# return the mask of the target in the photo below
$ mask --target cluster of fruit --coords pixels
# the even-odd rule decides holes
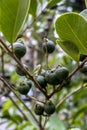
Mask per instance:
[[[53,101],[47,100],[44,105],[45,106],[39,105],[41,104],[36,104],[34,109],[35,113],[35,114],[41,116],[39,115],[44,115],[44,111],[47,115],[50,115],[54,113],[55,111],[55,105],[51,102]]]
[[[50,85],[54,86],[59,84],[64,80],[66,79],[69,74],[69,70],[65,67],[63,66],[59,66],[54,69],[50,70],[51,69],[45,70],[41,69],[43,70],[36,76],[34,78],[38,84],[39,84],[42,89],[46,90],[47,88],[47,84]],[[53,114],[55,111],[55,105],[51,102],[53,101],[47,100],[44,105],[45,106],[39,105],[41,104],[36,104],[35,106],[35,110],[34,110],[37,115],[43,115],[43,111],[44,112],[49,115]],[[18,90],[20,94],[25,95],[27,95],[30,90],[34,84],[33,81],[29,80],[25,80],[21,82],[20,82],[17,88],[17,90]],[[24,56],[26,52],[26,48],[23,43],[17,42],[13,44],[13,46],[14,52],[16,56],[19,60]],[[53,53],[53,52],[55,49],[55,45],[53,41],[46,39],[45,38],[45,42],[42,45],[44,53],[49,53],[47,54]],[[21,69],[23,68],[20,68],[17,64],[16,69],[17,74],[19,74],[20,76],[24,76],[27,74]],[[24,66],[24,68],[28,69],[26,65],[22,65]]]
[[[37,76],[36,80],[40,85],[41,87],[45,89],[48,83],[49,84],[54,86],[59,84],[64,80],[65,80],[69,73],[69,71],[66,67],[60,66],[58,66],[58,67],[52,70],[42,70],[40,74]]]

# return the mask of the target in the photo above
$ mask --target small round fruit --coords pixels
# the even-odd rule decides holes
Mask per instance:
[[[24,81],[26,82],[26,84],[30,86],[30,88],[34,86],[34,85],[33,81],[29,80]]]
[[[80,69],[81,73],[87,74],[87,64],[84,64],[82,68]]]
[[[47,86],[47,83],[44,77],[45,76],[39,75],[38,75],[36,79],[36,80],[41,87],[44,88]]]
[[[42,69],[41,73],[39,74],[45,77],[46,70]]]
[[[55,70],[56,77],[60,82],[66,79],[69,74],[69,71],[66,67],[60,66]]]
[[[25,95],[27,95],[30,89],[31,89],[31,85],[30,85],[25,82],[21,82],[17,88],[17,90],[18,90],[20,94]]]
[[[24,44],[20,42],[15,42],[13,45],[13,49],[16,56],[16,57],[20,59],[21,58],[25,55],[26,51],[26,48]]]
[[[35,114],[38,115],[42,115],[44,111],[43,105],[42,107],[40,104],[36,104],[34,110]]]
[[[24,69],[20,68],[17,64],[16,69],[16,73],[21,76],[25,76],[27,74],[22,70]],[[27,70],[28,68],[24,63],[23,65]]]
[[[44,106],[44,111],[49,115],[53,114],[55,111],[55,105],[49,100],[47,101],[46,102]]]
[[[83,61],[87,56],[87,55],[81,54],[80,55],[80,59],[78,60]]]
[[[45,75],[45,80],[46,80],[48,84],[53,85],[58,85],[59,83],[59,81],[56,77],[55,70],[48,70]]]
[[[42,46],[43,47],[43,51],[46,53],[47,52],[48,53],[52,53],[55,49],[55,43],[53,41],[46,39],[46,43],[45,41]]]

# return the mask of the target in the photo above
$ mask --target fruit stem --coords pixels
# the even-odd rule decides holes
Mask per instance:
[[[45,104],[46,103],[32,96],[27,95],[26,97],[27,97],[38,102]]]
[[[46,51],[46,68],[48,71],[48,53]]]

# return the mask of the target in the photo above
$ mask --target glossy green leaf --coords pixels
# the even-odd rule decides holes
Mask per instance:
[[[29,12],[32,16],[36,16],[37,6],[37,0],[31,0]]]
[[[62,0],[50,0],[48,5],[47,8],[50,8],[55,5]]]
[[[63,121],[60,120],[57,115],[55,115],[55,114],[51,116],[47,125],[47,130],[66,130],[66,128],[63,122]]]
[[[72,13],[66,13],[57,18],[55,25],[56,31],[61,40],[66,41],[68,41],[78,48],[79,52],[79,53],[83,54],[87,54],[87,28],[86,30],[87,26],[87,22],[85,18],[84,20],[84,17],[76,13],[70,12]],[[72,51],[67,49],[69,48],[67,47],[66,46],[67,51],[71,57],[72,57],[72,56],[69,51]],[[63,48],[61,49],[64,49],[64,45]]]
[[[68,41],[57,40],[57,42],[64,51],[74,59],[74,60],[79,61],[79,51],[77,47],[75,47],[77,46],[72,43]]]
[[[87,0],[85,0],[85,4],[87,8]]]
[[[81,14],[87,21],[87,9],[84,9],[84,10],[80,12],[80,16]]]
[[[6,39],[7,40],[11,43],[13,43],[15,40],[25,20],[29,9],[30,1],[31,0],[0,0],[0,13],[1,11],[0,18],[0,22],[1,30],[4,35]]]

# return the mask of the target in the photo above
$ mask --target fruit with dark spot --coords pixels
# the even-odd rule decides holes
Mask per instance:
[[[45,80],[46,80],[48,84],[53,85],[58,85],[60,83],[58,79],[57,78],[56,73],[55,75],[55,70],[48,70],[45,74]]]
[[[42,48],[43,46],[43,51],[46,53],[52,53],[55,49],[55,43],[53,41],[46,39],[47,40],[43,43]]]
[[[21,42],[15,42],[13,45],[13,50],[16,56],[16,57],[20,59],[21,58],[25,55],[26,51],[26,49],[25,45]]]
[[[44,111],[44,107],[39,104],[36,104],[34,110],[35,114],[38,115],[42,115]]]
[[[17,88],[18,92],[23,95],[27,95],[32,86],[30,86],[32,85],[28,83],[24,81],[25,82],[20,82],[20,83]]]
[[[47,100],[44,106],[44,111],[49,115],[53,114],[55,111],[55,105],[51,102],[53,101],[48,100],[48,102]]]

